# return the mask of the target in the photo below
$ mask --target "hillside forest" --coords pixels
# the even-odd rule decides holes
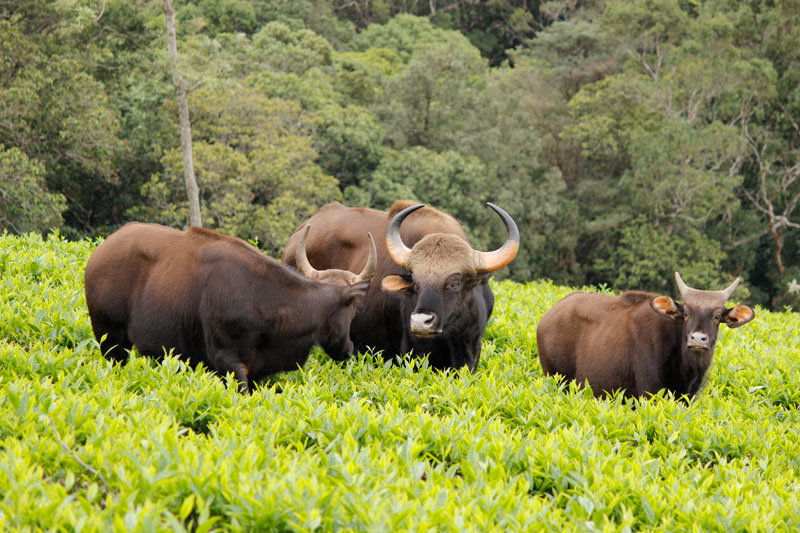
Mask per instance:
[[[179,73],[188,89],[194,167],[199,187],[203,225],[250,240],[276,257],[296,226],[328,201],[385,209],[397,198],[412,198],[450,212],[466,229],[474,248],[489,249],[501,244],[506,230],[484,202],[495,202],[515,217],[523,237],[520,254],[500,275],[519,281],[549,279],[558,284],[634,288],[672,294],[674,269],[692,286],[715,290],[742,276],[736,297],[774,310],[800,306],[800,67],[800,6],[794,1],[612,0],[175,0]],[[0,229],[15,234],[56,231],[70,239],[103,237],[131,219],[185,227],[188,217],[175,86],[168,66],[164,3],[156,0],[0,0]]]

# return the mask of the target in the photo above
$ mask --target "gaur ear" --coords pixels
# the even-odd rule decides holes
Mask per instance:
[[[359,292],[364,292],[365,294],[368,289],[369,289],[371,280],[367,279],[368,280],[363,280],[352,285],[351,284],[351,289],[354,289]]]
[[[381,279],[380,286],[381,293],[394,294],[408,291],[413,285],[412,280],[400,275],[388,275]]]
[[[342,305],[344,306],[348,306],[354,303],[360,303],[366,295],[370,285],[370,280],[364,280],[349,287],[343,300]]]
[[[724,321],[725,321],[729,328],[735,328],[743,325],[754,319],[755,315],[754,311],[749,307],[743,304],[739,304],[731,309],[727,310]]]
[[[671,297],[665,296],[657,296],[651,300],[651,306],[655,311],[664,315],[669,318],[674,319],[678,318],[682,316],[682,311],[679,306],[675,303]]]
[[[476,286],[481,280],[481,276],[475,276],[467,275],[469,276],[464,276],[463,281],[464,287],[466,290],[470,290]]]

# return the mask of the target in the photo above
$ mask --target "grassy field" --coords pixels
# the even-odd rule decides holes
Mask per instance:
[[[388,366],[366,353],[339,365],[316,351],[302,371],[277,375],[251,395],[242,395],[209,372],[189,368],[170,356],[162,364],[137,355],[126,365],[113,365],[103,358],[93,338],[83,295],[82,272],[93,245],[52,238],[0,236],[0,530],[119,531],[195,530],[364,531],[671,530],[775,531],[800,529],[800,415],[800,318],[795,314],[757,311],[756,320],[738,330],[723,329],[706,387],[691,405],[663,395],[627,404],[620,398],[597,400],[587,391],[543,377],[536,353],[535,326],[543,313],[571,289],[544,283],[495,283],[497,303],[477,373],[442,374],[428,369],[424,362]]]

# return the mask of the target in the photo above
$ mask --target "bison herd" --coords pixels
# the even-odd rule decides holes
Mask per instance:
[[[158,357],[171,350],[193,364],[201,363],[220,374],[232,373],[244,392],[268,375],[303,366],[313,345],[319,345],[333,360],[346,360],[355,351],[373,350],[387,359],[406,354],[427,355],[431,366],[438,369],[478,368],[483,334],[495,303],[488,275],[513,261],[521,241],[515,221],[502,208],[488,203],[505,225],[507,237],[501,248],[488,252],[473,250],[457,220],[440,210],[407,201],[396,201],[387,212],[332,203],[322,207],[292,234],[279,263],[245,241],[196,227],[181,231],[154,224],[129,223],[108,237],[90,256],[85,271],[86,300],[93,330],[107,358],[123,361],[134,345],[141,354]],[[689,288],[675,272],[681,303],[666,296],[630,290],[617,297],[577,291],[562,299],[544,314],[537,328],[538,353],[544,373],[588,384],[597,395],[623,389],[626,396],[636,397],[666,389],[677,395],[695,396],[712,361],[719,324],[737,328],[755,318],[752,308],[740,304],[728,309],[726,304],[739,280],[720,292]]]

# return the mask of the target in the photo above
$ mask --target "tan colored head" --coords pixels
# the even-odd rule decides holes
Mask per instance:
[[[426,338],[440,334],[447,325],[458,321],[471,300],[472,291],[481,280],[480,276],[499,269],[508,264],[517,254],[519,247],[519,232],[512,218],[500,208],[492,204],[488,204],[504,221],[508,234],[506,241],[501,248],[492,252],[475,251],[460,235],[435,232],[424,236],[409,249],[400,237],[400,225],[409,214],[425,206],[419,204],[407,207],[393,217],[387,229],[386,244],[388,252],[393,261],[411,274],[403,275],[387,275],[381,281],[381,291],[407,300],[407,309],[411,310],[409,320],[409,331],[417,337]]]
[[[404,209],[393,218],[387,230],[386,243],[389,254],[398,265],[412,272],[416,269],[423,269],[431,271],[439,271],[443,268],[448,268],[454,260],[458,265],[471,264],[472,273],[477,274],[488,273],[499,269],[511,262],[518,252],[520,239],[518,229],[512,218],[502,209],[491,203],[487,203],[501,218],[506,226],[508,234],[506,241],[500,249],[490,252],[475,251],[467,244],[466,248],[461,248],[457,257],[446,255],[446,251],[430,251],[435,245],[427,239],[432,236],[445,234],[432,234],[427,236],[414,245],[414,249],[409,249],[402,241],[400,234],[400,227],[404,219],[413,212],[423,207],[424,204],[414,205]],[[453,235],[447,235],[452,238],[441,239],[437,242],[444,245],[447,241],[448,251],[455,251],[457,245],[454,241],[459,238]],[[424,248],[413,254],[420,245]]]

